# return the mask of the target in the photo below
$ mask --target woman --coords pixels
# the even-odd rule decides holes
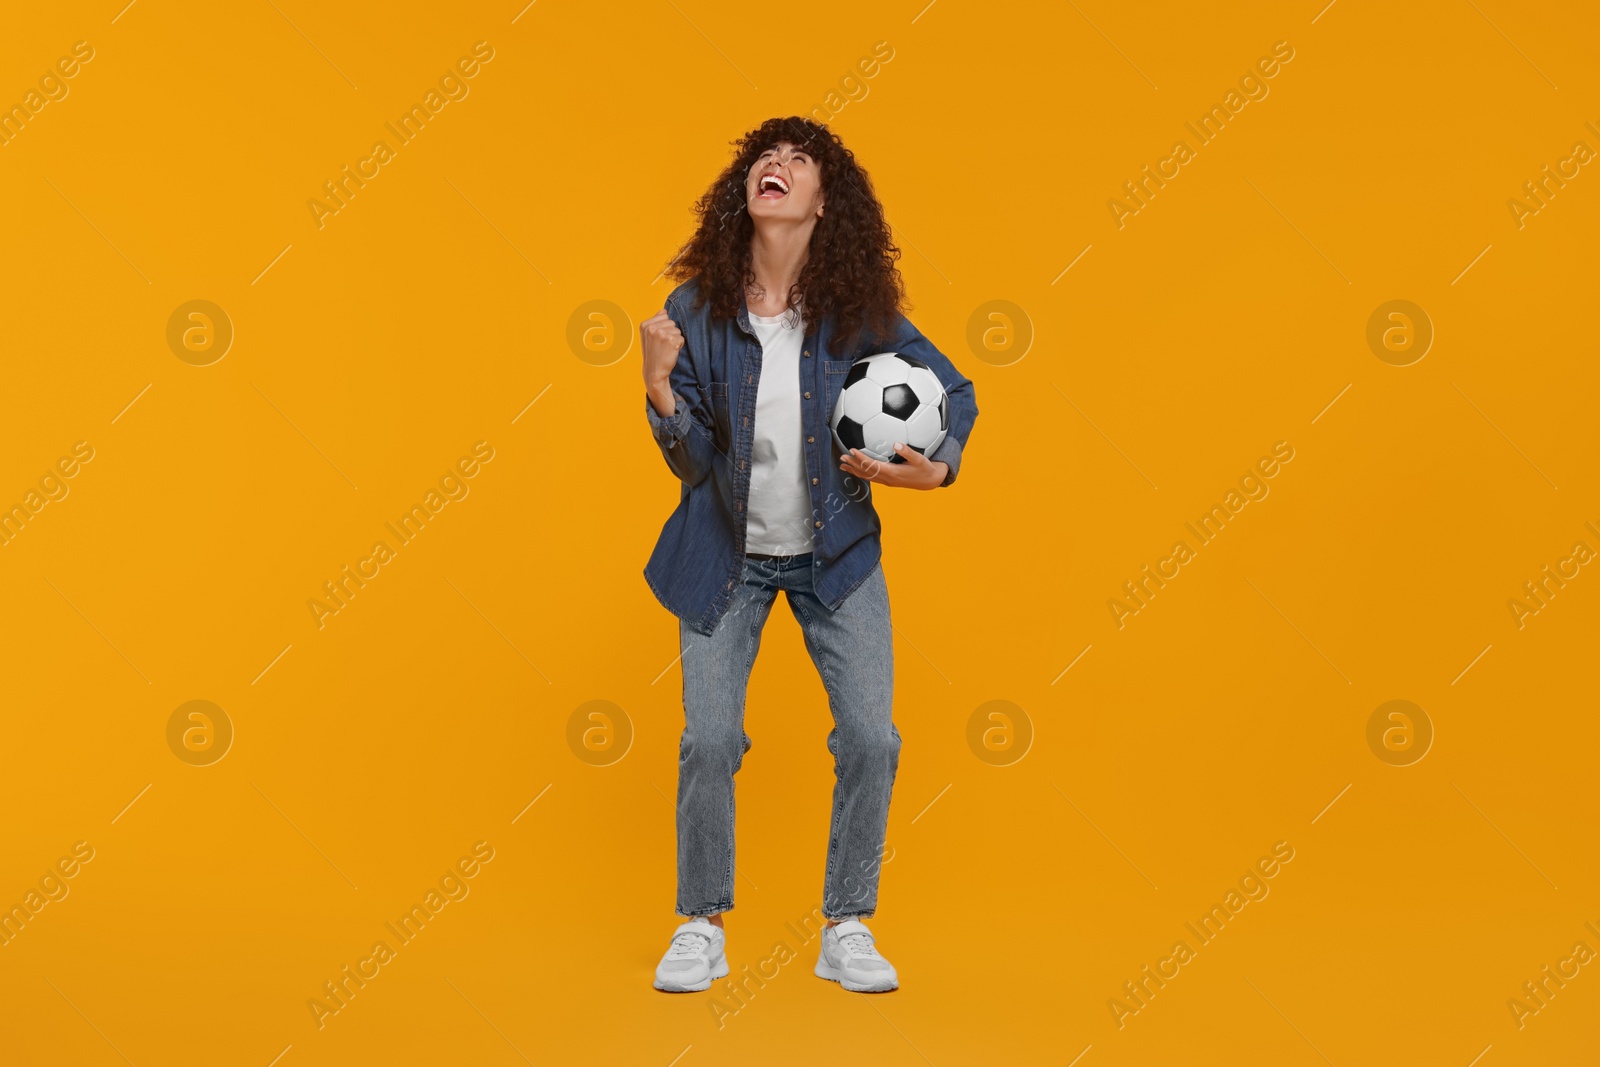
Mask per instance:
[[[685,916],[656,972],[654,987],[669,991],[703,990],[727,972],[722,913],[734,907],[734,776],[752,742],[743,729],[746,688],[769,609],[782,589],[826,688],[835,725],[827,737],[836,775],[822,907],[827,920],[815,973],[855,992],[896,989],[899,979],[862,921],[876,911],[879,862],[901,741],[891,717],[893,644],[872,485],[926,489],[952,484],[977,413],[973,384],[899,312],[905,295],[888,226],[866,173],[830,129],[802,117],[769,120],[735,142],[735,158],[697,203],[698,227],[666,272],[680,284],[641,329],[647,416],[667,464],[683,486],[644,572],[653,593],[679,619],[685,728],[681,736],[677,812],[677,915]],[[927,456],[896,442],[896,462],[879,462],[859,450],[835,454],[829,419],[853,359],[877,352],[902,352],[931,366],[949,396],[949,428],[943,442]]]

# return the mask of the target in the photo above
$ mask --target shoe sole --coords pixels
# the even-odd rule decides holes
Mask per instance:
[[[673,993],[703,991],[709,989],[714,980],[727,976],[731,972],[724,954],[712,966],[710,976],[704,981],[691,985],[665,984],[658,978],[653,983],[653,987],[660,991]]]
[[[839,983],[847,991],[867,993],[876,993],[893,991],[899,987],[897,979],[888,982],[864,983],[846,979],[840,971],[826,964],[820,957],[814,971],[818,977]]]

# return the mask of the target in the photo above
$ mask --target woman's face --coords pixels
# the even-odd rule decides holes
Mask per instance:
[[[753,220],[804,222],[815,218],[823,205],[820,165],[806,151],[786,142],[780,142],[776,147],[768,149],[759,156],[748,172],[746,181],[747,207]]]

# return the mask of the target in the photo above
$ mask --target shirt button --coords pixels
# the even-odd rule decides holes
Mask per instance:
[[[803,353],[806,357],[810,357],[812,355],[811,354],[808,350]]]
[[[818,484],[818,478],[814,477],[811,480],[811,484],[815,485]]]
[[[814,525],[817,528],[822,528],[823,524],[821,521],[816,521]]]
[[[814,443],[814,436],[808,435],[807,440],[808,443]]]
[[[804,395],[804,397],[808,399],[811,397],[811,393],[807,390],[803,395]]]

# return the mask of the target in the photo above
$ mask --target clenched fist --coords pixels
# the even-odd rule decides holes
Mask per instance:
[[[663,308],[640,324],[643,374],[649,400],[658,413],[664,416],[672,414],[675,409],[675,401],[672,395],[669,380],[685,340],[677,325]]]
[[[683,334],[664,308],[641,323],[640,327],[643,352],[643,374],[647,386],[666,382],[676,364],[679,352],[685,343]]]

